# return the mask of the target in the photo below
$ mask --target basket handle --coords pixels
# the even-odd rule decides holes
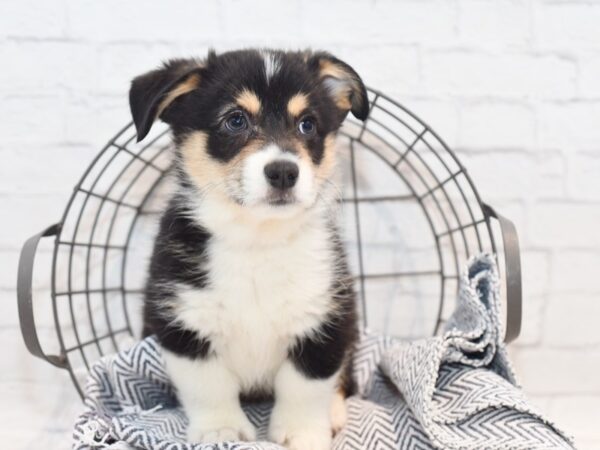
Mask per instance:
[[[516,229],[513,223],[509,220],[496,212],[493,208],[486,204],[483,204],[483,211],[486,217],[492,217],[498,220],[500,226],[503,242],[504,250],[507,302],[506,328],[504,341],[507,343],[514,341],[519,335],[521,330],[522,316],[522,285],[519,241]]]
[[[61,225],[55,224],[28,239],[23,246],[20,254],[18,270],[17,291],[18,309],[20,325],[23,338],[26,346],[30,353],[46,361],[55,366],[62,368],[68,368],[68,363],[64,355],[46,355],[42,349],[38,337],[33,314],[32,293],[32,282],[33,266],[38,244],[41,238],[58,235]]]

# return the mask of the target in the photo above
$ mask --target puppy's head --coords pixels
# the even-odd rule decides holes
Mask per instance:
[[[130,105],[139,141],[146,136],[155,120],[159,118],[170,125],[177,145],[177,167],[186,184],[194,187],[197,195],[219,195],[225,201],[262,214],[273,215],[290,214],[310,208],[327,188],[335,163],[334,137],[349,111],[363,121],[368,114],[368,101],[365,88],[359,76],[350,66],[329,54],[321,52],[287,52],[267,50],[242,50],[217,55],[211,51],[205,60],[172,60],[155,70],[133,80],[130,93]]]

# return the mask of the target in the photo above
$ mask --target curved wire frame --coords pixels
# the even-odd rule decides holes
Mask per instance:
[[[444,314],[455,295],[461,268],[469,256],[482,251],[497,252],[493,232],[473,182],[455,155],[433,130],[411,112],[380,92],[369,88],[370,115],[363,123],[347,118],[338,140],[346,149],[344,162],[348,180],[339,201],[350,206],[344,209],[352,231],[345,242],[352,256],[357,290],[360,300],[363,326],[372,327],[368,297],[373,283],[424,280],[433,303],[427,333],[436,333],[444,321]],[[152,202],[168,179],[172,144],[167,129],[161,131],[143,145],[135,144],[135,129],[130,123],[108,142],[92,162],[76,186],[62,218],[62,228],[56,239],[53,256],[51,293],[54,317],[61,353],[67,356],[69,373],[81,396],[85,374],[95,360],[103,355],[117,351],[130,343],[141,330],[136,324],[142,295],[142,276],[135,277],[132,273],[144,273],[146,262],[135,250],[135,239],[146,218],[155,223],[160,210]],[[365,205],[385,213],[402,211],[402,205],[416,206],[421,211],[425,245],[417,250],[427,254],[426,265],[406,270],[392,267],[382,270],[372,264],[369,237],[378,234],[367,232]],[[378,164],[378,173],[368,173],[368,179],[376,181],[380,171],[387,171],[403,183],[404,191],[373,195],[363,185],[364,169]],[[399,248],[400,258],[410,259],[411,248]],[[421,302],[422,291],[402,294],[415,297],[415,303]],[[142,247],[151,248],[150,239]]]

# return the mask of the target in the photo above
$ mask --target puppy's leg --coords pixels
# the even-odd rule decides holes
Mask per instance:
[[[337,379],[337,373],[325,379],[309,378],[298,370],[291,361],[285,361],[275,378],[275,405],[271,417],[269,432],[270,438],[276,442],[285,446],[292,450],[326,450],[330,448],[332,437],[331,410]]]
[[[164,354],[167,370],[172,381],[178,392],[178,397],[189,419],[188,433],[187,438],[189,442],[219,442],[235,440],[242,440],[251,441],[256,439],[256,431],[242,410],[239,400],[239,386],[235,378],[229,371],[217,358],[201,359],[192,360],[164,350]]]
[[[345,401],[345,394],[341,389],[337,389],[333,397],[330,411],[332,431],[336,434],[344,427],[347,421],[347,409]]]

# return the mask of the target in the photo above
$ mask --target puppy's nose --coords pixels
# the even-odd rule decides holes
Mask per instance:
[[[279,160],[267,164],[264,168],[264,172],[267,180],[272,187],[279,189],[287,189],[293,187],[297,180],[299,173],[299,169],[297,164],[291,161],[283,160]]]

